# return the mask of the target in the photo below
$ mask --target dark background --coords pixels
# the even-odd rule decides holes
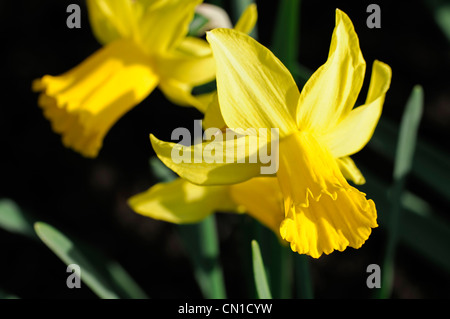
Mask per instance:
[[[0,109],[0,198],[12,198],[27,212],[90,244],[121,263],[152,298],[201,297],[175,226],[143,217],[132,212],[126,202],[127,198],[150,187],[155,181],[149,169],[148,160],[153,154],[148,136],[150,132],[167,141],[175,127],[192,127],[194,119],[201,119],[201,114],[194,109],[171,105],[158,90],[122,118],[108,134],[98,159],[87,159],[63,147],[59,136],[53,132],[37,105],[37,94],[31,92],[31,81],[46,74],[57,75],[75,66],[101,47],[91,33],[84,2],[55,0],[33,0],[13,1],[0,1],[1,74],[2,78]],[[422,84],[425,94],[425,109],[420,131],[421,138],[440,149],[448,151],[450,131],[450,47],[447,39],[436,24],[424,1],[378,1],[382,16],[381,29],[368,29],[366,23],[368,2],[362,1],[303,1],[300,24],[300,62],[313,71],[326,61],[337,7],[347,13],[354,23],[369,71],[375,58],[387,63],[393,68],[392,84],[387,96],[382,116],[398,123],[411,90],[415,84]],[[65,284],[67,276],[64,264],[48,249],[40,243],[0,230],[0,287],[23,298],[96,298],[88,288],[68,290]],[[383,230],[375,229],[371,237],[360,250],[349,249],[311,261],[316,296],[320,298],[347,297],[366,298],[373,293],[365,286],[365,267],[381,256],[385,238]],[[398,252],[394,298],[427,298],[448,297],[449,275],[424,260],[414,252],[401,245]],[[246,277],[238,262],[236,245],[245,235],[240,227],[249,217],[217,215],[223,265],[229,297],[249,297],[240,283]],[[278,1],[257,1],[259,11],[258,34],[260,43],[270,46],[272,39],[271,33]],[[356,159],[389,181],[392,175],[392,164],[387,161],[374,161],[369,151],[363,150]],[[66,8],[71,3],[79,3],[82,8],[82,29],[66,28]],[[413,184],[427,198],[433,200],[433,194],[419,185]],[[439,207],[444,216],[449,221],[447,208]],[[366,79],[362,94],[364,98],[368,83]],[[227,10],[232,7],[225,1]]]

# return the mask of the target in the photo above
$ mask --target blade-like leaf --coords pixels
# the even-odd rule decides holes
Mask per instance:
[[[0,227],[10,232],[19,234],[36,239],[35,233],[33,229],[33,219],[26,213],[13,201],[9,199],[2,199],[0,202]]]
[[[0,290],[0,300],[3,299],[18,299],[20,298],[16,296],[5,291],[1,289]]]
[[[140,289],[136,289],[137,285],[132,282],[130,277],[121,267],[116,264],[107,264],[103,266],[110,270],[105,271],[87,258],[87,254],[83,252],[75,242],[67,236],[62,233],[55,228],[43,222],[36,222],[34,227],[36,232],[39,237],[66,265],[75,264],[80,267],[81,271],[80,279],[95,293],[101,298],[106,299],[118,299],[121,295],[114,286],[118,283],[122,284],[126,281],[129,287],[121,286],[122,290],[127,291],[127,297],[144,297],[145,295]],[[108,276],[118,276],[115,283],[108,280]]]
[[[270,290],[268,283],[264,266],[260,250],[259,245],[256,240],[252,240],[251,245],[252,246],[253,264],[254,277],[257,293],[260,299],[270,299],[272,298]]]
[[[419,126],[423,111],[423,90],[421,86],[415,86],[407,103],[404,115],[402,119],[399,135],[398,145],[396,152],[394,171],[394,179],[399,180],[405,177],[410,173],[412,165],[416,144],[418,128]]]
[[[73,241],[52,226],[42,222],[37,222],[35,225],[35,230],[40,239],[67,265],[76,264],[81,268],[81,280],[95,293],[101,298],[108,299],[118,299],[119,297],[101,273],[97,271],[93,265],[88,261],[83,253],[74,245]]]
[[[382,270],[383,272],[380,293],[380,298],[388,298],[391,294],[393,285],[395,252],[399,236],[399,228],[402,206],[401,199],[405,188],[406,180],[411,170],[419,125],[423,110],[423,91],[420,86],[416,86],[413,90],[406,106],[401,123],[394,167],[394,179],[390,195],[390,213],[388,227],[389,231],[387,245]]]
[[[450,201],[450,187],[447,186],[450,179],[450,154],[444,149],[439,149],[419,137],[417,141],[414,163],[412,163],[412,170],[411,174],[419,179],[424,183],[424,187],[429,187],[436,193],[441,195],[444,200]],[[382,117],[371,140],[368,144],[369,148],[383,155],[390,159],[394,159],[396,151],[396,137],[399,134],[396,125],[387,119]]]
[[[294,68],[298,68],[299,33],[300,13],[301,0],[284,0],[278,2],[278,11],[272,38],[272,51],[284,64],[292,73]]]
[[[399,239],[401,243],[405,244],[418,254],[442,269],[450,273],[450,241],[450,225],[430,211],[430,207],[415,195],[409,193],[405,193],[401,200],[402,206],[402,221],[399,226]],[[367,196],[375,201],[378,214],[378,221],[381,227],[385,229],[389,227],[389,203],[387,194],[388,184],[377,176],[376,173],[372,172],[365,166],[358,164],[361,171],[366,178],[367,183],[359,187]],[[414,202],[410,203],[412,197],[414,197]]]

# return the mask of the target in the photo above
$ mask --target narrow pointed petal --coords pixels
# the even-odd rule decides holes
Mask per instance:
[[[365,104],[354,109],[335,127],[321,137],[321,141],[327,145],[335,158],[342,157],[354,154],[362,149],[370,140],[374,132],[380,118],[386,93],[389,88],[392,74],[389,66],[379,61],[375,61],[373,67],[370,85],[368,95]]]
[[[315,258],[320,257],[323,253],[328,254],[335,250],[343,251],[348,247],[359,248],[370,236],[372,228],[377,227],[375,206],[372,200],[367,200],[364,194],[348,184],[340,171],[336,162],[327,148],[320,145],[314,135],[301,132],[290,136],[280,143],[280,166],[277,175],[280,187],[284,196],[285,212],[285,218],[280,227],[281,237],[290,243],[292,250],[302,254],[307,254]]]
[[[41,92],[38,103],[43,110],[44,114],[51,122],[53,130],[57,133],[61,134],[64,145],[75,150],[88,157],[95,157],[100,149],[104,137],[117,120],[146,97],[157,86],[158,78],[153,72],[148,58],[133,42],[125,40],[118,40],[101,49],[73,69],[59,76],[51,76],[47,75],[33,83],[33,90]]]
[[[197,95],[193,95],[192,92],[193,87],[191,85],[173,80],[164,80],[159,84],[159,88],[164,94],[171,102],[180,106],[192,106],[198,109],[200,112],[205,113],[209,105],[212,100],[212,97],[215,93],[215,91],[208,93],[201,94]]]
[[[363,83],[366,65],[361,52],[358,38],[351,21],[346,14],[339,10],[336,10],[336,26],[333,33],[329,54],[327,62],[318,69],[311,77],[305,85],[301,93],[298,105],[297,118],[297,123],[300,129],[305,130],[313,130],[316,132],[320,132],[336,125],[342,117],[347,115],[351,110],[355,103]]]
[[[273,177],[257,177],[242,183],[236,184],[230,186],[230,194],[235,203],[241,205],[248,214],[279,235],[279,231],[280,225],[284,218],[283,199],[280,187],[279,187],[277,178]]]
[[[237,205],[230,199],[228,186],[201,186],[195,185],[183,179],[180,178],[168,183],[160,183],[155,185],[146,191],[138,194],[130,198],[128,202],[131,208],[136,212],[142,215],[156,219],[178,224],[193,223],[198,222],[215,212],[219,212],[237,211]]]
[[[358,168],[354,162],[350,157],[343,157],[336,160],[340,170],[343,175],[347,180],[351,180],[354,184],[359,185],[365,184],[366,181],[360,170]]]
[[[256,24],[258,17],[257,7],[256,4],[252,3],[246,8],[239,19],[234,28],[234,30],[239,31],[243,33],[250,34],[254,28]]]
[[[293,116],[299,95],[298,89],[291,75],[284,65],[266,48],[247,35],[230,29],[216,29],[207,33],[207,40],[211,45],[216,62],[217,72],[216,78],[220,108],[224,119],[229,128],[279,128],[281,138],[282,137],[297,129]]]
[[[212,142],[206,142],[189,146],[184,146],[181,144],[161,141],[152,135],[150,137],[153,148],[159,158],[164,164],[175,172],[181,177],[195,184],[202,185],[213,185],[230,184],[242,182],[260,174],[261,163],[257,163],[257,154],[260,141],[256,136],[247,135],[239,136],[235,139],[222,138],[221,133],[214,138]],[[190,142],[190,134],[188,137]]]

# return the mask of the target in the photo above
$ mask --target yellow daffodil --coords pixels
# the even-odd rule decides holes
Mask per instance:
[[[62,135],[62,140],[64,145],[77,151],[87,157],[97,156],[106,134],[119,118],[139,103],[158,86],[169,99],[178,104],[194,106],[202,110],[210,95],[193,96],[191,92],[193,87],[210,82],[215,79],[215,67],[210,45],[202,39],[187,36],[189,24],[193,17],[196,6],[203,1],[196,0],[87,0],[90,23],[96,37],[104,46],[76,67],[60,76],[47,75],[33,82],[33,91],[41,92],[38,102],[45,115],[51,122],[53,130]],[[253,4],[245,12],[235,28],[243,32],[250,32],[256,22],[256,8]]]
[[[312,76],[300,92],[291,75],[282,63],[267,49],[245,34],[231,30],[217,29],[208,33],[207,39],[211,45],[216,62],[218,99],[221,114],[227,127],[247,130],[251,128],[279,128],[279,168],[274,179],[278,183],[283,199],[283,216],[278,231],[282,238],[289,242],[292,250],[315,258],[336,250],[342,251],[348,246],[358,248],[368,239],[372,228],[377,227],[375,203],[348,183],[344,175],[358,183],[365,181],[349,156],[361,150],[371,138],[380,116],[386,93],[390,85],[391,71],[390,66],[378,61],[374,62],[367,98],[364,105],[354,108],[365,75],[365,63],[360,50],[358,37],[348,16],[338,9],[336,15],[336,26],[333,33],[327,61]],[[166,165],[191,183],[202,185],[222,185],[239,183],[260,175],[261,170],[255,169],[255,165],[263,165],[249,162],[216,162],[203,152],[203,163],[189,163],[172,160],[172,151],[181,148],[178,144],[163,142],[151,136],[152,145],[158,156]],[[193,153],[200,146],[194,145],[186,150]],[[206,149],[211,142],[204,142],[199,148]],[[236,144],[247,142],[244,137],[237,139]]]

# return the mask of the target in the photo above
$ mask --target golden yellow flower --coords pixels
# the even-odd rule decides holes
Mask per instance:
[[[358,38],[348,15],[337,9],[336,21],[327,61],[313,74],[300,93],[291,75],[282,63],[267,49],[245,34],[231,30],[217,29],[208,33],[207,38],[211,45],[216,62],[218,97],[221,115],[227,127],[247,130],[253,128],[279,128],[279,168],[274,179],[279,185],[283,200],[283,215],[279,230],[281,237],[289,242],[293,251],[317,258],[324,253],[328,254],[335,250],[341,251],[348,247],[359,248],[368,239],[372,228],[377,227],[375,206],[372,200],[367,200],[364,194],[348,184],[346,177],[358,183],[365,181],[349,156],[361,150],[370,139],[378,122],[391,77],[390,66],[378,61],[374,61],[368,94],[364,105],[353,108],[363,82],[366,65],[360,50]],[[202,163],[189,163],[172,160],[172,151],[179,149],[180,145],[161,141],[151,136],[152,145],[158,156],[166,165],[191,183],[202,185],[222,185],[239,183],[260,175],[262,164],[245,161]],[[204,149],[213,142],[220,145],[221,141],[213,141],[183,149],[193,154],[197,148]],[[245,144],[250,140],[262,136],[253,136],[249,134],[237,139],[235,145]],[[204,162],[211,162],[206,153],[202,153]],[[245,153],[241,159],[247,158],[251,154]]]
[[[193,87],[210,82],[215,79],[215,67],[210,45],[202,39],[187,36],[189,24],[193,17],[195,9],[202,0],[87,0],[91,27],[96,37],[104,46],[76,67],[60,76],[47,75],[33,82],[33,91],[41,92],[38,102],[45,115],[51,122],[53,130],[62,135],[62,140],[65,146],[73,149],[88,157],[97,156],[105,136],[118,119],[139,103],[158,86],[170,100],[178,104],[194,106],[204,111],[204,106],[210,95],[193,96],[191,92]],[[236,28],[243,32],[249,32],[256,22],[256,7],[252,4],[243,15]]]

